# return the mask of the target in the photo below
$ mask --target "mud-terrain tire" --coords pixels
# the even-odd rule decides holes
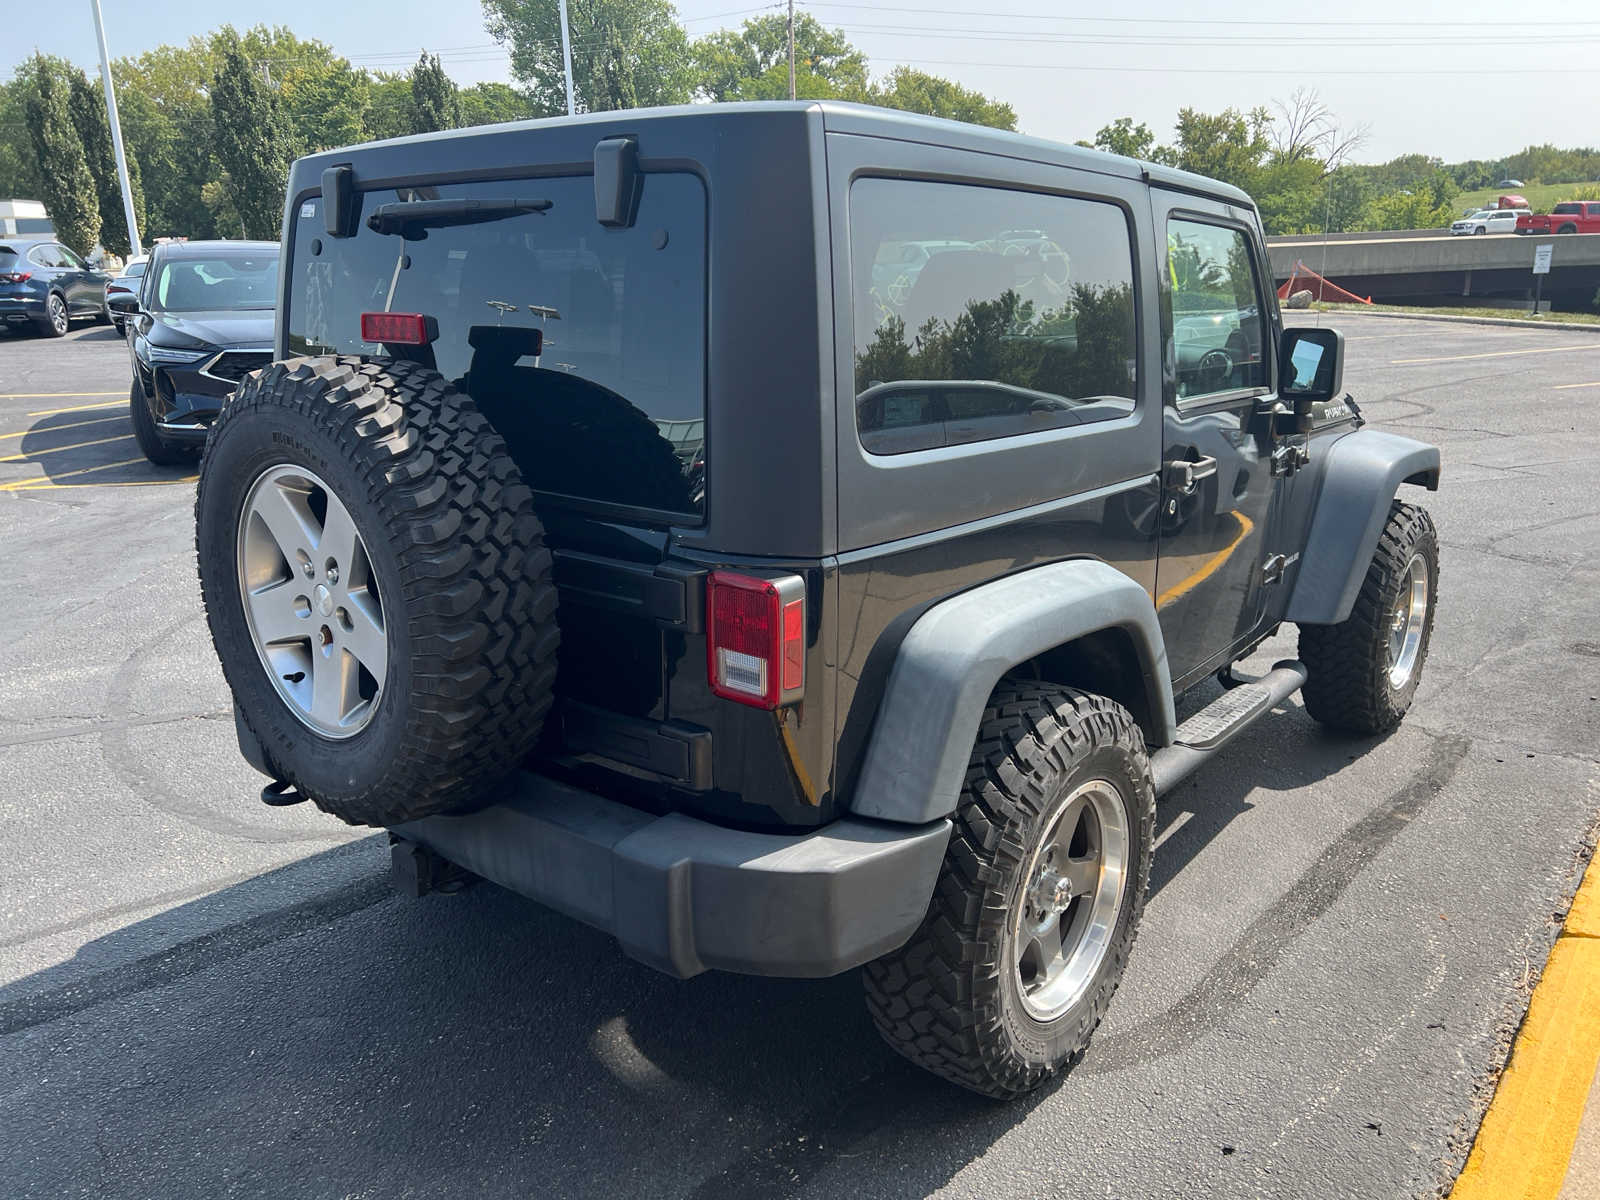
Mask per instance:
[[[1349,617],[1336,625],[1304,625],[1299,632],[1299,655],[1309,674],[1302,694],[1308,714],[1326,726],[1359,735],[1378,735],[1397,727],[1414,698],[1429,647],[1437,598],[1438,546],[1436,530],[1426,509],[1395,500]]]
[[[1143,736],[1127,710],[1104,697],[1050,684],[1006,680],[997,688],[983,717],[954,820],[954,829],[928,915],[906,946],[864,966],[866,1003],[880,1033],[890,1046],[920,1067],[981,1094],[999,1098],[1025,1093],[1081,1057],[1121,978],[1143,907],[1152,856],[1155,794]],[[1115,871],[1108,852],[1089,873],[1096,890],[1079,893],[1058,915],[1036,908],[1048,861],[1072,874],[1075,864],[1093,862],[1092,838],[1085,858],[1043,855],[1071,820],[1074,804],[1094,815],[1104,852],[1119,820],[1123,849]],[[1026,980],[1034,943],[1018,948],[1025,929],[1054,926],[1062,945],[1091,916],[1104,926],[1093,958],[1079,959],[1079,978],[1058,992],[1027,994],[1032,986],[1049,984],[1049,973]],[[1116,820],[1099,823],[1103,804]]]
[[[432,370],[402,362],[351,357],[292,358],[249,375],[212,424],[196,500],[197,552],[204,602],[216,652],[246,724],[280,779],[349,823],[381,826],[472,808],[493,799],[493,788],[533,746],[552,701],[559,638],[550,557],[531,497],[501,438],[472,402]],[[252,579],[251,609],[276,579],[306,590],[320,615],[337,602],[335,621],[354,617],[367,640],[316,627],[302,648],[296,637],[257,639],[240,578]],[[312,692],[319,640],[341,669],[329,679],[356,680],[351,731],[317,716],[314,702],[296,707],[294,675],[268,675],[269,647],[282,655],[305,655]],[[298,577],[280,538],[267,526],[262,490],[270,485],[290,497],[287,527],[317,542],[300,561]],[[322,540],[350,545],[344,581],[332,570],[323,571]],[[335,500],[349,520],[338,520],[340,538],[329,533]],[[369,658],[382,663],[383,680],[362,672]],[[342,720],[350,683],[338,683]]]
[[[169,466],[193,463],[199,459],[202,449],[200,444],[178,442],[163,435],[157,427],[146,400],[141,383],[135,377],[130,386],[130,416],[137,445],[146,458],[155,465]]]

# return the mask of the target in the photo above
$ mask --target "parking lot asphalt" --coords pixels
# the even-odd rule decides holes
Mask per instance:
[[[1151,897],[1125,981],[1084,1063],[1060,1083],[1011,1105],[979,1100],[917,1072],[880,1044],[861,1005],[856,975],[806,983],[711,974],[677,983],[623,958],[609,939],[491,886],[410,902],[390,893],[385,840],[302,807],[270,810],[235,748],[227,693],[210,648],[192,561],[192,483],[139,460],[126,417],[127,354],[110,329],[90,326],[59,342],[0,334],[0,845],[0,1196],[684,1196],[1415,1196],[1450,1186],[1586,860],[1600,802],[1600,507],[1592,473],[1600,448],[1600,337],[1338,315],[1348,338],[1346,383],[1374,424],[1442,446],[1443,490],[1428,499],[1443,539],[1438,621],[1420,695],[1404,726],[1385,740],[1327,736],[1292,699],[1161,803]],[[1293,655],[1289,628],[1260,657]]]

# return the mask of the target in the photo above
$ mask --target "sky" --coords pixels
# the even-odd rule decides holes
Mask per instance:
[[[1161,140],[1169,140],[1177,109],[1267,106],[1302,87],[1314,88],[1344,127],[1366,129],[1356,161],[1382,162],[1403,153],[1422,152],[1450,161],[1499,158],[1532,143],[1595,145],[1594,85],[1600,76],[1600,9],[1588,0],[1545,0],[1526,9],[1500,0],[1455,0],[1447,6],[1427,0],[1350,0],[1338,5],[1284,5],[1274,0],[1135,0],[1129,5],[1083,4],[1070,16],[1053,0],[930,0],[932,8],[907,0],[806,0],[798,6],[845,33],[868,56],[875,75],[902,63],[945,76],[1013,105],[1024,133],[1066,141],[1092,138],[1095,130],[1124,114],[1149,125]],[[189,38],[219,25],[286,24],[299,36],[320,38],[359,66],[397,70],[409,67],[424,47],[439,54],[456,82],[511,81],[506,53],[484,32],[479,0],[206,0],[101,0],[111,52],[116,57]],[[36,48],[93,68],[98,62],[89,0],[62,0],[0,37],[0,79]],[[752,0],[679,0],[679,15],[692,37],[781,7]]]

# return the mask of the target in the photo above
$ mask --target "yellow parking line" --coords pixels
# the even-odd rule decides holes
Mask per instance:
[[[89,467],[63,473],[51,480],[32,479],[20,480],[0,485],[0,492],[25,490],[29,485],[54,483],[54,479],[70,478],[97,471],[144,463],[149,461],[143,457]]]
[[[1555,390],[1564,390],[1600,387],[1600,381],[1594,382],[1576,383],[1564,385],[1555,385]]]
[[[133,434],[127,434],[61,447],[53,447],[40,450],[14,454],[0,457],[0,463],[4,463],[31,460],[43,455],[77,450],[129,439]]]
[[[1600,870],[1591,864],[1562,934],[1555,943],[1520,1030],[1511,1057],[1453,1193],[1452,1200],[1553,1200],[1561,1194],[1586,1104],[1600,1061],[1600,936]]]
[[[1499,351],[1460,355],[1391,360],[1391,365],[1405,365],[1461,361],[1516,356],[1565,352],[1576,352],[1600,350],[1600,343],[1586,345],[1569,345],[1517,350]]]
[[[1245,515],[1235,510],[1226,515],[1232,516],[1240,527],[1239,532],[1232,542],[1205,562],[1194,572],[1186,576],[1156,599],[1156,608],[1161,609],[1181,597],[1216,572],[1253,530],[1253,522]]]
[[[65,490],[77,488],[118,488],[164,486],[196,482],[199,475],[189,475],[175,478],[148,480],[70,483],[60,484],[47,481],[31,481],[24,484],[8,486],[0,490],[11,492],[29,492],[39,490]]]
[[[79,398],[105,396],[121,395],[121,392],[109,391],[93,391],[86,392],[22,393],[0,394],[0,400],[9,399],[57,398]]]
[[[118,404],[91,404],[34,411],[27,413],[30,418],[67,412],[86,411],[122,407]],[[113,393],[96,393],[101,395],[105,395]]]
[[[23,437],[33,433],[42,434],[52,433],[81,428],[113,421],[125,419],[121,415],[98,418],[90,420],[55,426],[38,427],[11,433],[0,434],[0,440]]]

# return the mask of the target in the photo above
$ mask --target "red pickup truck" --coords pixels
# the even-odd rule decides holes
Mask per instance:
[[[1519,234],[1535,234],[1600,233],[1600,201],[1571,201],[1556,204],[1550,214],[1519,213],[1515,231]]]

